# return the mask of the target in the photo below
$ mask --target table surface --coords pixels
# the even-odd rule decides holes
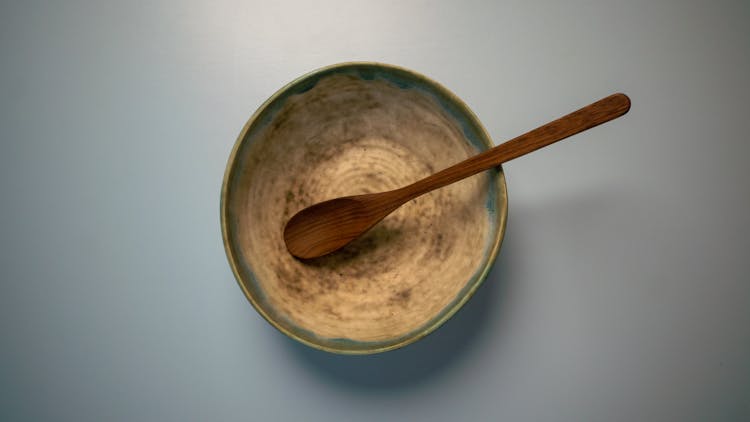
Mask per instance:
[[[0,279],[0,420],[140,421],[229,420],[317,420],[706,421],[750,420],[750,185],[747,174],[750,83],[750,5],[741,1],[542,1],[526,2],[384,1],[248,2],[147,1],[105,2],[71,0],[64,2],[3,2],[0,6]],[[219,193],[226,161],[239,131],[254,110],[283,84],[317,67],[349,60],[381,61],[411,68],[438,80],[470,104],[497,143],[618,90],[630,95],[634,105],[626,117],[505,165],[510,200],[508,226],[501,253],[486,283],[460,313],[427,339],[397,351],[366,357],[337,356],[306,348],[279,334],[252,309],[234,280],[224,254],[219,223]]]

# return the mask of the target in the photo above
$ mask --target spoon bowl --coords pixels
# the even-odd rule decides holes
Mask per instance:
[[[290,252],[295,256],[303,259],[316,258],[342,248],[371,228],[393,211],[396,207],[390,207],[388,202],[385,207],[378,206],[382,203],[382,194],[367,194],[354,196],[337,198],[319,203],[304,209],[293,216],[286,225],[284,231],[284,237]]]

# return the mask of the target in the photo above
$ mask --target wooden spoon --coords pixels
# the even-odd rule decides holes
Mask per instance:
[[[284,238],[287,248],[292,255],[305,259],[318,257],[336,251],[364,233],[404,203],[430,191],[440,188],[529,153],[623,115],[630,109],[630,100],[625,94],[616,93],[495,147],[400,189],[379,193],[343,197],[322,202],[301,210],[288,221],[284,230]]]

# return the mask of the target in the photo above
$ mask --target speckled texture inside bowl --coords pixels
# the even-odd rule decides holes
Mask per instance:
[[[389,190],[404,186],[490,147],[492,143],[473,114],[453,94],[423,76],[401,68],[373,63],[354,63],[328,67],[299,78],[272,96],[256,113],[241,132],[229,161],[222,191],[222,226],[227,255],[241,288],[258,311],[277,328],[289,336],[319,349],[342,353],[369,353],[389,350],[415,341],[438,327],[467,301],[486,275],[496,255],[504,230],[507,208],[505,184],[501,169],[489,171],[423,196],[404,205],[361,238],[336,253],[311,261],[298,261],[286,251],[282,236],[284,224],[294,213],[307,206],[333,197]]]

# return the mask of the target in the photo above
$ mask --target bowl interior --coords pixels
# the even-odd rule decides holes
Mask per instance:
[[[248,122],[238,139],[228,165],[222,193],[222,226],[227,254],[238,281],[249,300],[268,321],[289,336],[317,348],[340,353],[371,353],[399,347],[428,334],[453,314],[467,300],[483,280],[497,252],[503,234],[507,209],[505,183],[500,167],[420,197],[401,207],[362,237],[340,251],[314,260],[299,261],[286,252],[282,235],[285,222],[303,207],[334,197],[389,190],[404,186],[490,147],[491,141],[475,117],[459,99],[437,84],[411,71],[382,64],[359,63],[332,66],[301,77],[272,96]]]

